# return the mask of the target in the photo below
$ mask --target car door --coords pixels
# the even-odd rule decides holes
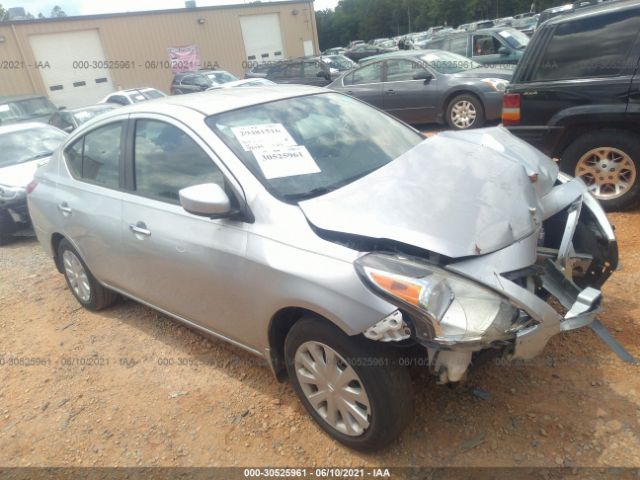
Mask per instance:
[[[122,199],[123,177],[121,173],[125,130],[125,120],[109,123],[96,127],[65,149],[63,168],[67,168],[70,175],[59,175],[56,203],[58,219],[56,223],[60,224],[64,235],[72,241],[93,274],[99,281],[117,287],[124,286],[124,272],[120,260]]]
[[[350,74],[344,77],[342,81],[342,86],[339,90],[379,108],[383,109],[382,81],[383,62],[377,62],[355,70]]]
[[[383,109],[389,113],[408,123],[422,123],[436,121],[438,100],[438,82],[436,77],[423,66],[412,59],[399,58],[385,60],[384,81],[382,85]],[[431,80],[425,77],[431,75]]]
[[[236,198],[222,170],[215,162],[207,145],[184,125],[163,116],[132,116],[130,129],[132,140],[127,163],[129,193],[123,196],[122,230],[124,255],[126,261],[127,291],[137,299],[209,329],[233,338],[238,336],[241,328],[247,328],[238,323],[238,306],[247,302],[243,276],[247,236],[241,220],[225,219],[214,220],[188,213],[180,206],[178,194],[180,189],[197,184],[216,183],[227,190],[232,200]]]

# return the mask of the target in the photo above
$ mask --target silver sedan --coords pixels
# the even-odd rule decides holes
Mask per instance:
[[[556,163],[501,128],[446,133],[427,139],[410,127],[352,97],[312,87],[272,86],[171,97],[115,110],[80,127],[45,166],[38,170],[27,200],[37,235],[80,304],[95,311],[110,306],[120,294],[158,309],[193,328],[226,340],[266,359],[278,379],[289,378],[307,411],[330,436],[357,450],[373,450],[391,443],[412,419],[411,381],[406,367],[418,359],[443,383],[461,381],[475,356],[492,351],[509,358],[528,359],[540,353],[552,336],[590,324],[601,307],[600,287],[617,266],[616,240],[603,212],[580,179],[559,178]]]

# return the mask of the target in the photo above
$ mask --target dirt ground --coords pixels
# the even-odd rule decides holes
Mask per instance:
[[[373,455],[354,453],[331,440],[311,421],[287,384],[277,384],[266,365],[241,350],[221,342],[207,340],[150,309],[128,300],[96,315],[81,309],[34,237],[25,237],[0,250],[0,465],[7,466],[403,466],[640,466],[640,378],[638,368],[622,362],[588,329],[555,337],[541,357],[527,365],[489,363],[474,371],[466,386],[455,389],[436,385],[434,379],[421,372],[415,382],[416,415],[413,424],[391,448]],[[605,287],[606,309],[600,319],[629,351],[640,359],[640,306],[637,294],[640,274],[640,212],[611,215],[619,236],[622,267]]]

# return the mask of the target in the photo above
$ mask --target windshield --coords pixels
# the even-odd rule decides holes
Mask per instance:
[[[441,74],[453,74],[481,67],[480,64],[466,57],[451,52],[441,51],[433,51],[419,57],[431,67]]]
[[[117,107],[106,105],[103,107],[95,107],[90,109],[73,112],[73,116],[79,125],[80,125],[97,116],[108,111],[110,111]]]
[[[391,117],[353,98],[335,93],[326,93],[287,99],[253,106],[209,117],[206,122],[223,140],[275,197],[292,203],[324,194],[354,181],[385,165],[423,141],[422,135]]]
[[[331,68],[336,69],[340,71],[344,71],[352,69],[357,64],[347,57],[340,55],[334,55],[336,56],[324,57],[322,58],[323,62],[327,64]]]
[[[0,123],[7,124],[16,121],[51,115],[58,110],[46,97],[40,97],[12,102],[0,105]]]
[[[0,134],[0,168],[50,156],[53,152],[67,137],[65,133],[53,127],[44,126],[40,127],[26,129]]]
[[[521,31],[514,29],[507,29],[499,32],[500,37],[510,46],[515,49],[521,50],[525,49],[529,42],[529,37]]]
[[[237,81],[239,79],[231,74],[227,72],[219,71],[221,72],[211,72],[206,74],[208,78],[217,84],[222,84],[233,81]]]

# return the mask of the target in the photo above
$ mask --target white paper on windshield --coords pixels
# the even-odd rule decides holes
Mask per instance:
[[[511,37],[511,36],[510,32],[506,31],[502,31],[499,33],[503,38],[507,38]]]
[[[250,152],[296,146],[297,144],[283,125],[274,123],[274,124],[253,125],[238,127],[232,127],[232,131],[242,146],[245,151],[252,151]]]
[[[439,59],[438,55],[432,54],[427,54],[422,57],[422,59],[425,61],[429,63],[434,62],[439,60]]]
[[[0,112],[6,112],[10,110],[10,106],[7,104],[3,105],[0,105]]]
[[[282,148],[268,149],[253,152],[257,162],[261,169],[266,179],[272,179],[309,174],[322,172],[316,162],[305,147],[296,145]]]

